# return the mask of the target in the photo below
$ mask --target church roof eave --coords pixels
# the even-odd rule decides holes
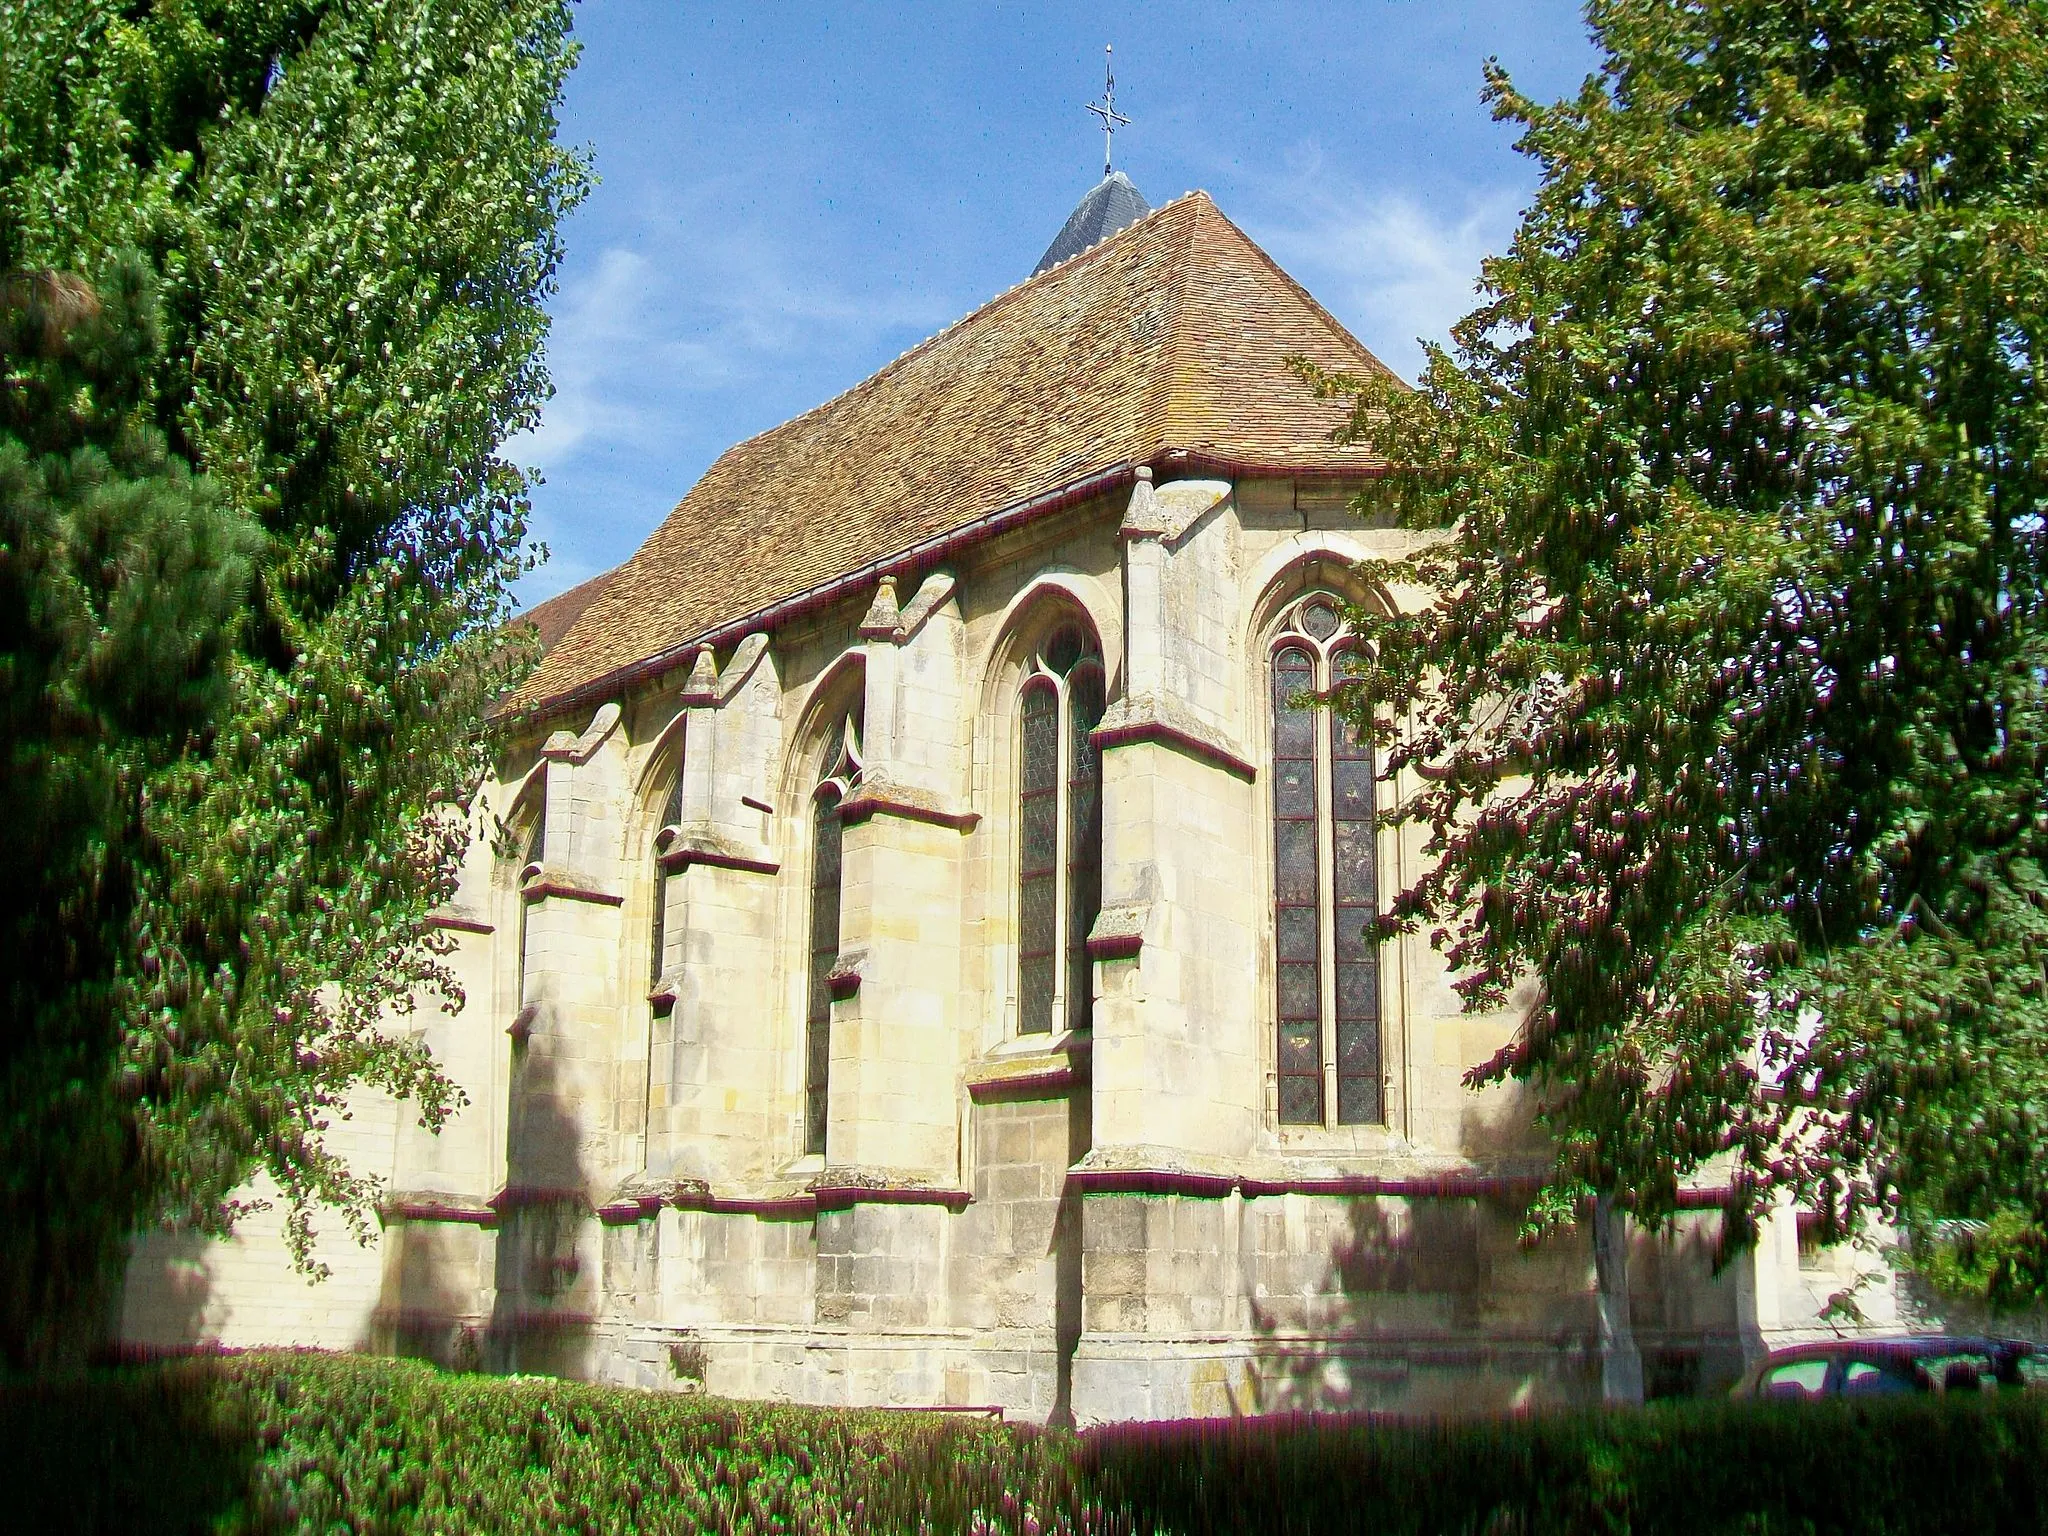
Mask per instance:
[[[1384,474],[1386,466],[1309,466],[1253,462],[1189,449],[1166,447],[1142,461],[1124,462],[984,516],[921,544],[885,555],[868,564],[758,610],[736,616],[571,690],[519,708],[517,699],[507,700],[498,718],[532,724],[568,715],[611,699],[651,679],[683,667],[704,645],[725,646],[858,593],[866,601],[866,589],[882,577],[940,561],[1032,519],[1052,514],[1130,483],[1141,463],[1154,470],[1235,479],[1266,476],[1315,481],[1364,481]]]
[[[718,645],[792,619],[864,589],[884,575],[937,560],[1030,519],[1049,514],[1115,488],[1133,478],[1136,464],[1120,463],[1074,482],[993,512],[915,546],[892,553],[760,609],[731,618],[640,660],[594,679],[571,692],[541,700],[520,714],[535,720],[603,700],[648,679],[679,667],[705,644]]]

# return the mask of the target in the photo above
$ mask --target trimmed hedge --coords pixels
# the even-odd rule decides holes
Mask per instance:
[[[1552,1533],[2048,1532],[2048,1394],[1805,1405],[1691,1402],[1633,1411],[1433,1423],[1324,1418],[1149,1426],[1076,1435],[995,1425],[936,1414],[822,1410],[643,1393],[564,1382],[444,1374],[418,1363],[320,1354],[254,1354],[111,1371],[77,1383],[0,1389],[0,1526],[27,1531],[461,1531],[972,1532],[995,1536],[1227,1532]]]

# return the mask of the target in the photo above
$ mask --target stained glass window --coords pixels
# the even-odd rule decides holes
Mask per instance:
[[[660,981],[664,970],[668,876],[662,866],[660,854],[657,850],[655,857],[649,954],[649,984],[651,988]],[[676,825],[680,819],[683,784],[682,766],[679,758],[658,826],[664,828]]]
[[[1317,720],[1313,707],[1297,701],[1315,685],[1314,658],[1308,649],[1289,645],[1275,654],[1272,665],[1273,723],[1273,805],[1275,873],[1277,1067],[1281,1124],[1321,1124],[1324,1118],[1321,1025],[1320,848],[1315,740]]]
[[[1093,968],[1085,945],[1099,910],[1102,826],[1100,752],[1088,738],[1105,711],[1104,677],[1098,650],[1083,628],[1069,623],[1056,629],[1030,662],[1020,701],[1018,892],[1018,1032],[1051,1032],[1057,1019],[1068,1030],[1091,1027]]]
[[[1377,915],[1377,880],[1374,839],[1374,774],[1370,742],[1361,741],[1350,724],[1326,714],[1332,747],[1333,896],[1336,1042],[1337,1118],[1340,1124],[1379,1123],[1383,1118],[1377,944],[1366,931]],[[1335,659],[1339,677],[1356,667],[1357,652],[1347,650]]]
[[[1019,1032],[1042,1032],[1052,1030],[1057,917],[1059,746],[1059,714],[1056,684],[1039,675],[1028,682],[1023,694],[1020,792],[1019,919]]]
[[[1374,770],[1371,746],[1314,699],[1362,665],[1362,656],[1343,629],[1342,611],[1334,599],[1314,593],[1291,610],[1271,659],[1276,1065],[1279,1121],[1292,1126],[1328,1124],[1325,1077],[1334,1076],[1336,1124],[1375,1124],[1385,1118],[1377,941],[1369,931],[1377,915]]]
[[[660,825],[664,827],[678,824],[681,814],[684,783],[680,753],[668,796],[665,802]]]
[[[1335,606],[1328,600],[1317,598],[1303,604],[1300,612],[1299,623],[1301,630],[1315,640],[1327,641],[1335,634],[1341,622]]]
[[[842,833],[837,794],[821,794],[814,805],[809,994],[806,1040],[805,1105],[805,1152],[824,1153],[830,1042],[830,993],[827,979],[837,960],[839,931]]]
[[[653,882],[649,953],[649,988],[659,983],[663,973],[665,953],[666,925],[666,909],[668,877],[661,867],[657,856]]]
[[[524,871],[540,864],[545,856],[545,788],[544,783],[534,796],[533,821],[528,833],[520,863],[514,874],[515,885],[524,885]],[[518,922],[515,996],[520,1007],[525,1007],[525,982],[527,967],[527,916],[529,904],[521,894],[518,903]]]
[[[858,716],[844,722],[836,735],[825,774],[814,795],[807,1009],[805,1044],[805,1153],[824,1154],[826,1147],[830,1052],[831,995],[828,979],[838,960],[842,877],[843,825],[839,807],[860,778]]]

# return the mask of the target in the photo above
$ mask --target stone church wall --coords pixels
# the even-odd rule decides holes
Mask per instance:
[[[118,1330],[125,1344],[176,1351],[203,1342],[238,1347],[272,1344],[339,1349],[364,1349],[376,1345],[376,1318],[385,1297],[388,1241],[373,1229],[370,1246],[359,1246],[332,1213],[315,1221],[315,1258],[330,1267],[330,1277],[316,1285],[293,1271],[283,1231],[280,1195],[267,1179],[257,1179],[244,1195],[273,1207],[245,1218],[232,1238],[211,1241],[188,1233],[156,1231],[143,1235],[133,1247]],[[372,1093],[358,1096],[349,1120],[339,1122],[329,1144],[358,1170],[388,1167],[399,1110],[387,1097]]]
[[[153,1237],[138,1248],[122,1328],[137,1343],[311,1342],[685,1390],[824,1403],[996,1407],[1017,1418],[1096,1420],[1319,1407],[1471,1408],[1588,1400],[1602,1390],[1597,1287],[1584,1237],[1520,1246],[1512,1196],[1541,1164],[1526,1108],[1511,1090],[1467,1091],[1461,1073],[1506,1041],[1520,1014],[1466,1017],[1426,942],[1381,951],[1383,1124],[1282,1127],[1276,1112],[1266,643],[1282,609],[1310,587],[1388,603],[1349,584],[1353,562],[1406,549],[1409,534],[1359,525],[1340,485],[1161,477],[1017,526],[679,664],[584,718],[515,743],[481,801],[460,897],[443,916],[468,1005],[412,1018],[469,1100],[436,1138],[388,1107],[366,1109],[346,1134],[356,1168],[387,1175],[381,1234],[367,1251],[322,1245],[336,1278],[316,1288],[293,1276],[262,1219],[229,1244]],[[1018,690],[1034,649],[1063,621],[1087,626],[1104,664],[1102,914],[1090,936],[1093,1030],[1018,1033]],[[1629,1299],[1652,1385],[1707,1384],[1766,1335],[1811,1324],[1792,1296],[1797,1255],[1782,1241],[1714,1276],[1710,1214],[1668,1239],[1634,1238]],[[827,1150],[804,1151],[812,796],[849,717],[862,762],[845,804],[839,946],[831,974]],[[1420,867],[1419,833],[1378,838],[1382,903]]]

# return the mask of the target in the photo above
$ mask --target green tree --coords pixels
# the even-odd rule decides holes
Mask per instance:
[[[555,144],[555,107],[573,55],[565,0],[0,0],[0,693],[8,734],[0,775],[0,1147],[0,1362],[45,1369],[74,1359],[103,1329],[130,1233],[156,1219],[219,1232],[241,1212],[234,1192],[260,1169],[283,1191],[294,1248],[310,1266],[311,1214],[324,1202],[362,1232],[373,1188],[328,1150],[324,1134],[361,1084],[413,1098],[433,1125],[455,1098],[417,1037],[389,1023],[418,1004],[460,1006],[427,912],[448,895],[471,829],[460,809],[487,766],[487,709],[528,658],[501,640],[508,582],[524,568],[525,481],[498,446],[535,419],[548,387],[539,356],[562,216],[586,186],[582,162]]]
[[[1391,818],[1425,827],[1442,862],[1398,898],[1384,928],[1427,928],[1456,964],[1469,1006],[1498,1006],[1524,977],[1540,985],[1529,1024],[1472,1082],[1527,1081],[1557,1149],[1535,1222],[1558,1222],[1603,1193],[1651,1223],[1672,1215],[1678,1181],[1706,1165],[1731,1177],[1728,1238],[1746,1243],[1765,1204],[1789,1194],[1840,1238],[1873,1209],[1917,1221],[2006,1213],[1998,1293],[2017,1301],[2048,1288],[2048,977],[2048,648],[2043,609],[2048,339],[2048,7],[2008,0],[1592,0],[1587,14],[1605,62],[1575,99],[1539,106],[1490,65],[1486,93],[1542,176],[1509,253],[1485,264],[1480,299],[1413,393],[1382,382],[1322,378],[1355,401],[1352,425],[1402,465],[1366,501],[1435,537],[1372,575],[1437,594],[1402,617],[1358,614],[1378,663],[1340,702],[1421,785]]]

